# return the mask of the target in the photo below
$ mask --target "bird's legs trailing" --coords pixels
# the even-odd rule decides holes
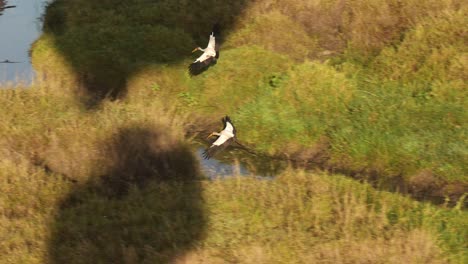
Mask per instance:
[[[198,47],[196,48],[191,52],[193,53],[197,51],[198,50],[205,52],[204,51],[206,50],[199,47]]]
[[[221,134],[217,132],[212,132],[207,138],[207,139],[213,136],[219,136],[217,137],[221,136]]]

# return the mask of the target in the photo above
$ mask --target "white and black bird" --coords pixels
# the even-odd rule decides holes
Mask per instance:
[[[212,65],[216,64],[217,60],[219,57],[219,25],[215,24],[211,33],[207,47],[204,50],[200,47],[195,48],[192,53],[198,50],[203,51],[203,54],[199,57],[192,63],[190,64],[189,68],[189,72],[191,76],[200,74],[207,69]]]
[[[206,159],[210,159],[212,157],[217,153],[223,150],[228,146],[235,142],[237,142],[236,137],[236,130],[229,116],[225,116],[222,120],[224,127],[221,132],[215,132],[211,133],[208,137],[209,138],[213,136],[219,137],[212,143],[210,147],[206,149],[203,153],[203,157]]]

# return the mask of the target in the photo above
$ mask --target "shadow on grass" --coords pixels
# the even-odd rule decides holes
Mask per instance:
[[[110,0],[99,1],[89,0],[56,0],[47,7],[44,19],[44,31],[53,38],[54,45],[71,65],[79,80],[81,88],[80,92],[87,94],[89,100],[86,104],[91,107],[96,106],[105,98],[116,99],[126,95],[127,89],[126,85],[129,78],[144,67],[150,65],[178,63],[185,60],[189,62],[193,58],[191,54],[192,49],[197,46],[206,47],[211,29],[214,23],[219,23],[221,27],[221,38],[227,35],[232,27],[234,22],[246,5],[246,0],[232,1],[202,0],[187,1],[183,0]]]
[[[60,204],[52,228],[52,236],[49,253],[50,263],[167,263],[182,255],[193,246],[203,235],[205,220],[203,213],[201,191],[198,179],[198,163],[188,147],[169,140],[164,133],[140,127],[135,128],[124,128],[103,144],[111,162],[106,174],[81,186],[76,186]]]

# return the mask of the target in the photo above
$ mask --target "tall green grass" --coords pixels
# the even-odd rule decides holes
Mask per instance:
[[[265,91],[256,96],[256,100],[241,108],[236,115],[241,131],[245,131],[244,138],[250,143],[258,142],[258,147],[263,150],[272,153],[280,151],[286,151],[294,155],[294,145],[307,146],[312,146],[333,127],[339,125],[339,118],[347,112],[346,106],[356,88],[353,80],[348,80],[345,75],[326,65],[319,63],[307,62],[296,66],[285,72],[280,72],[270,76],[268,80],[261,84],[260,88]],[[278,134],[285,138],[278,142]]]

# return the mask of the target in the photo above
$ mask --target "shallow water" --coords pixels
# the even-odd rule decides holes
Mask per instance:
[[[200,167],[203,175],[210,179],[224,179],[235,176],[247,176],[254,177],[258,179],[263,179],[270,180],[281,174],[287,168],[299,169],[307,171],[325,171],[316,164],[309,162],[288,161],[281,159],[259,155],[252,154],[240,148],[229,147],[209,160],[204,160],[202,154],[205,149],[210,144],[198,138],[192,145],[193,152],[195,152],[200,162]],[[377,189],[409,195],[418,200],[422,200],[431,202],[435,204],[442,204],[444,197],[435,196],[428,193],[420,197],[410,191],[404,183],[398,179],[395,181],[390,180],[386,182],[379,178],[375,179],[367,178],[369,175],[362,174],[348,175],[348,176],[370,184]],[[341,173],[339,172],[331,172],[334,173]],[[345,172],[343,175],[347,175]]]
[[[255,155],[247,152],[239,148],[229,147],[222,152],[219,153],[214,157],[208,160],[204,159],[202,156],[203,151],[209,146],[209,143],[199,142],[194,142],[192,147],[200,163],[200,167],[202,172],[207,178],[212,179],[227,178],[235,176],[247,176],[256,177],[262,179],[272,179],[287,167],[287,163],[283,161]]]
[[[16,83],[20,82],[30,84],[34,77],[34,71],[30,61],[29,50],[33,42],[38,38],[41,33],[42,27],[41,17],[46,5],[50,0],[0,0],[0,6],[15,6],[17,7],[4,9],[0,16],[0,62],[10,61],[16,63],[0,63],[0,84],[9,83]]]

